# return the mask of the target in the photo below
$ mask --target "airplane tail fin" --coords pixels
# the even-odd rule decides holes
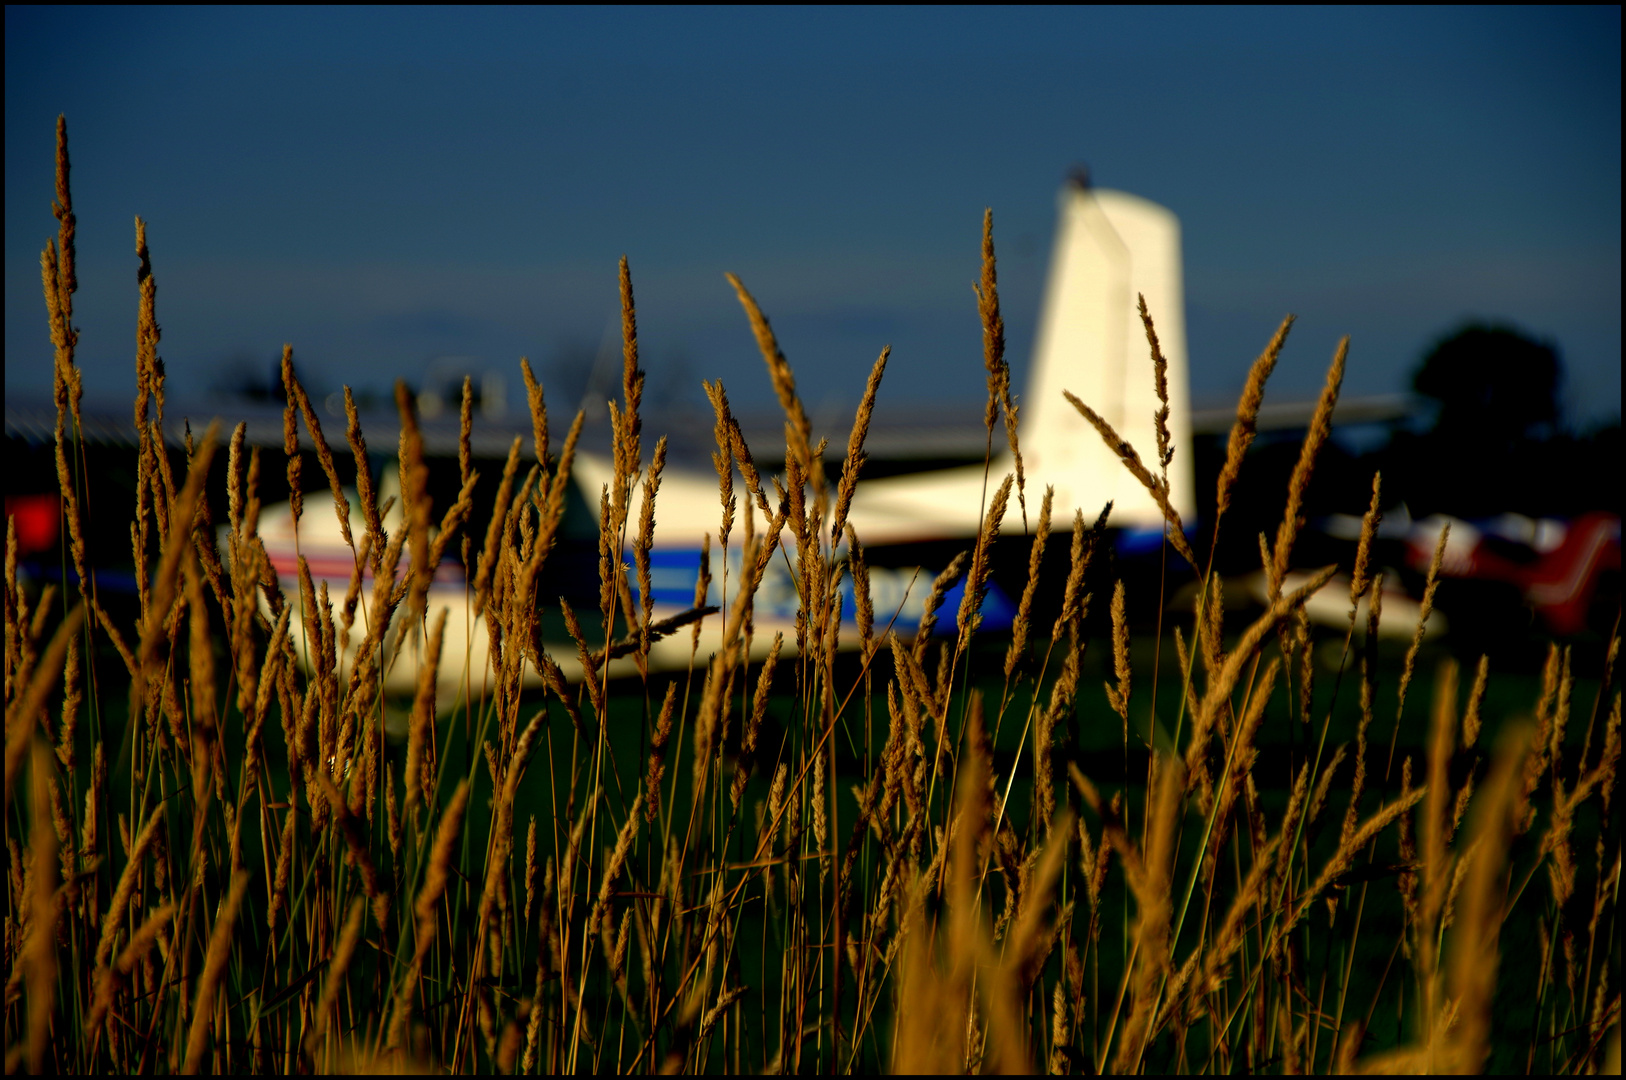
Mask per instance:
[[[1168,210],[1142,198],[1070,181],[1061,192],[1057,232],[1026,389],[1022,397],[1020,435],[1030,491],[1054,484],[1056,519],[1064,521],[1077,506],[1091,519],[1108,499],[1114,501],[1112,524],[1132,528],[1158,528],[1163,516],[1149,493],[1126,469],[1094,429],[1062,395],[1067,389],[1102,416],[1132,445],[1153,475],[1159,474],[1154,416],[1159,408],[1150,351],[1137,307],[1137,295],[1144,295],[1168,367],[1169,427],[1174,454],[1168,473],[1172,502],[1188,528],[1196,523],[1179,220]]]

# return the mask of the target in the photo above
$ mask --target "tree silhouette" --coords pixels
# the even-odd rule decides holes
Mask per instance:
[[[1414,516],[1440,511],[1473,518],[1511,511],[1535,514],[1570,513],[1577,479],[1566,466],[1575,440],[1563,434],[1558,396],[1563,366],[1557,349],[1510,327],[1471,323],[1440,340],[1427,354],[1413,376],[1413,390],[1438,404],[1433,429],[1420,434],[1400,433],[1385,451],[1385,485],[1406,499]]]
[[[1509,327],[1470,324],[1436,344],[1413,376],[1413,390],[1440,403],[1435,431],[1443,437],[1502,443],[1551,434],[1559,419],[1558,393],[1561,377],[1561,361],[1555,348],[1532,339]]]

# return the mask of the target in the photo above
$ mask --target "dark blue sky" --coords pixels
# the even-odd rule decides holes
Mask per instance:
[[[55,224],[49,213],[54,117],[69,116],[80,261],[76,316],[89,392],[125,396],[133,387],[135,214],[149,221],[167,369],[199,392],[251,357],[257,375],[289,340],[313,383],[383,387],[445,353],[505,366],[597,347],[616,308],[615,260],[630,256],[652,384],[721,375],[742,403],[771,396],[744,319],[721,275],[738,272],[771,315],[809,401],[854,400],[881,345],[895,346],[883,396],[895,400],[976,401],[984,391],[973,296],[981,210],[993,206],[1013,362],[1026,364],[1061,177],[1074,161],[1088,162],[1099,182],[1164,203],[1183,220],[1193,394],[1199,402],[1229,399],[1283,312],[1301,316],[1276,382],[1280,396],[1312,395],[1340,334],[1353,335],[1349,393],[1397,391],[1429,342],[1471,317],[1507,321],[1558,344],[1566,360],[1571,417],[1590,424],[1621,411],[1621,32],[1620,9],[876,10],[8,9],[6,13],[6,392],[49,387],[49,353],[37,259]]]

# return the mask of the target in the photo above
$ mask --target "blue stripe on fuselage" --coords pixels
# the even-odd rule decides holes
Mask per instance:
[[[918,627],[936,573],[924,568],[869,568],[871,598],[878,632],[890,623],[894,630],[912,630]],[[700,566],[700,549],[661,548],[650,552],[651,594],[656,605],[686,608],[692,605]],[[794,619],[799,606],[794,580],[785,560],[776,556],[765,572],[754,601],[754,610],[761,616]],[[1009,629],[1016,610],[997,585],[990,581],[983,603],[981,628],[991,630]],[[946,593],[938,609],[937,633],[946,633],[954,626],[965,588],[963,578]],[[840,587],[844,623],[857,629],[853,616],[856,606],[851,577],[843,572]],[[727,560],[727,585],[729,602],[742,575],[741,549],[730,547]],[[723,570],[714,557],[706,603],[716,605],[723,601]],[[641,597],[636,574],[629,571],[628,580],[634,594]],[[625,554],[629,569],[634,563],[631,551]]]

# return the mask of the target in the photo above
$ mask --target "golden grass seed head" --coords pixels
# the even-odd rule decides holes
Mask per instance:
[[[1450,826],[1446,833],[1446,842],[1449,846],[1455,838],[1469,806],[1474,792],[1475,784],[1474,776],[1470,773],[1457,793]],[[1458,861],[1456,875],[1452,885],[1453,893],[1457,887],[1458,880],[1464,871],[1464,857]],[[1446,923],[1442,923],[1442,928],[1449,923],[1451,902],[1448,898],[1447,905]]]
[[[334,821],[338,825],[348,851],[348,861],[359,869],[365,894],[373,901],[373,910],[381,929],[384,923],[384,914],[387,909],[388,894],[379,881],[380,876],[369,850],[365,828],[358,820],[340,791],[322,771],[316,771],[316,784],[332,809]]]
[[[1446,817],[1449,794],[1448,770],[1457,726],[1456,715],[1459,669],[1455,659],[1442,660],[1435,678],[1435,700],[1431,718],[1428,754],[1428,792],[1422,816],[1424,893],[1421,912],[1424,926],[1430,928],[1428,947],[1432,950],[1432,928],[1443,901],[1447,858]]]
[[[189,551],[183,565],[190,631],[188,654],[194,723],[210,729],[216,726],[215,674],[212,637],[195,554]]]
[[[670,736],[677,686],[675,681],[668,684],[665,697],[652,732],[650,757],[646,772],[645,804],[647,821],[652,824],[659,815],[661,803],[661,783],[664,772],[666,747]]]
[[[1379,571],[1372,579],[1367,593],[1369,606],[1363,655],[1363,664],[1371,675],[1375,678],[1375,671],[1370,663],[1375,660],[1378,630],[1381,623],[1383,586],[1385,576],[1383,571]],[[1373,680],[1363,677],[1363,694],[1370,694],[1371,690],[1368,684]],[[1363,710],[1370,710],[1370,701],[1363,704]]]
[[[292,367],[290,346],[285,346],[285,353],[288,363],[284,376],[292,397],[296,399],[317,453],[320,465],[329,482],[334,501],[335,512],[345,544],[354,551],[356,547],[350,528],[350,507],[338,477],[332,452],[322,433],[319,419],[304,388],[297,379]],[[285,431],[285,447],[287,442]]]
[[[1497,984],[1497,943],[1506,914],[1497,884],[1504,870],[1507,848],[1517,828],[1521,760],[1529,750],[1529,729],[1515,728],[1503,734],[1488,780],[1475,808],[1466,860],[1470,865],[1462,891],[1461,912],[1452,935],[1446,992],[1458,1002],[1458,1024],[1452,1035],[1454,1056],[1449,1066],[1466,1072],[1481,1069],[1488,1051],[1490,1024],[1490,998]]]
[[[435,909],[450,880],[452,851],[459,838],[462,820],[469,796],[469,781],[465,779],[459,782],[442,814],[428,859],[424,879],[414,903],[414,913],[418,928],[417,956],[421,959],[431,943],[435,928]]]
[[[61,709],[61,725],[56,751],[57,758],[65,770],[70,774],[74,771],[76,760],[76,736],[80,712],[84,702],[84,690],[83,673],[80,660],[80,647],[78,635],[68,638],[63,675],[64,694]],[[99,740],[96,747],[99,753],[100,747]]]
[[[983,330],[984,359],[989,381],[990,396],[988,426],[991,431],[995,407],[999,401],[1002,380],[1008,379],[1008,371],[1004,358],[1005,340],[1003,319],[1000,313],[997,283],[997,265],[993,240],[991,207],[985,210],[981,243],[982,262],[980,279],[975,288]]]
[[[625,864],[642,817],[642,793],[638,792],[635,797],[627,819],[618,834],[616,843],[606,863],[597,900],[588,921],[588,933],[595,932],[608,908],[611,891]]]
[[[136,216],[136,253],[138,261],[137,394],[135,405],[135,424],[139,438],[144,438],[148,430],[148,401],[157,394],[161,385],[162,363],[156,353],[160,332],[155,313],[155,296],[156,290],[146,238],[146,222]],[[52,312],[53,341],[57,340],[57,317]],[[49,301],[56,291],[48,288],[47,295]],[[57,346],[60,356],[65,341]]]
[[[1621,754],[1621,728],[1622,706],[1621,692],[1617,689],[1606,721],[1604,745],[1597,768],[1600,776],[1599,786],[1606,814],[1609,809],[1613,791],[1616,785],[1618,765]]]
[[[1357,607],[1370,582],[1369,576],[1371,545],[1381,521],[1381,472],[1374,472],[1372,495],[1369,507],[1363,518],[1351,582],[1350,600],[1353,607]]]
[[[1562,755],[1570,709],[1573,685],[1571,666],[1571,647],[1566,644],[1562,653],[1559,686],[1552,714],[1552,721],[1547,756],[1555,777],[1561,769]]]
[[[726,653],[721,652],[714,655],[708,664],[701,700],[701,706],[695,722],[693,749],[693,789],[698,800],[715,752],[719,749],[718,730],[722,717],[723,700],[727,695],[726,686],[730,673]]]
[[[788,520],[792,523],[799,545],[807,547],[807,517],[806,490],[808,478],[801,459],[788,444],[785,462],[785,494],[784,511]],[[786,429],[788,434],[790,426],[787,421]]]
[[[741,800],[754,763],[761,726],[766,715],[776,667],[783,644],[783,632],[776,632],[773,644],[765,661],[760,669],[748,720],[742,732],[740,753],[731,789],[732,804],[737,808]]]
[[[1065,586],[1062,609],[1052,630],[1052,638],[1059,638],[1067,623],[1079,617],[1080,593],[1094,545],[1088,539],[1081,509],[1075,509],[1070,554],[1069,572]],[[1103,524],[1112,505],[1109,501],[1103,510],[1097,524]]]
[[[26,642],[24,628],[27,622],[27,596],[19,587],[17,576],[17,557],[19,549],[15,515],[7,513],[7,533],[4,559],[5,577],[5,675],[8,698],[11,691],[13,674],[21,676],[22,652]]]
[[[290,805],[284,819],[271,894],[267,909],[268,932],[275,933],[278,918],[278,914],[286,899],[292,864],[295,833],[294,834],[296,809]]]
[[[788,765],[782,761],[776,768],[769,790],[767,804],[770,823],[777,822],[783,812],[784,804],[784,795],[788,778]]]
[[[1285,317],[1265,349],[1251,367],[1238,405],[1237,418],[1229,434],[1226,458],[1217,483],[1216,524],[1228,508],[1243,460],[1256,435],[1258,413],[1262,404],[1265,385],[1273,370],[1295,318],[1291,313]]]
[[[240,421],[234,429],[229,445],[227,476],[228,522],[232,534],[239,534],[242,529],[242,451],[245,444],[247,426],[246,421]]]
[[[935,628],[937,613],[943,598],[962,573],[970,553],[963,551],[954,557],[936,578],[923,606],[923,611],[912,648],[917,664],[923,658],[926,645]]]
[[[472,427],[472,378],[466,374],[463,379],[460,398],[458,454],[460,478],[466,483],[471,473],[472,449],[471,445]]]
[[[1303,525],[1302,506],[1317,456],[1330,435],[1331,419],[1343,378],[1349,343],[1347,336],[1340,341],[1328,373],[1297,462],[1289,483],[1287,507],[1277,532],[1270,570],[1270,596],[1273,601],[1279,593],[1287,571],[1289,559],[1298,531]]]
[[[725,391],[720,380],[714,384],[709,382],[702,383],[715,412],[716,420],[714,431],[717,447],[712,456],[719,481],[720,502],[722,509],[721,526],[718,533],[719,545],[726,551],[735,511],[735,501],[733,495],[733,467],[731,459],[730,411]]]
[[[458,497],[446,510],[441,520],[438,530],[430,541],[426,572],[432,580],[452,539],[458,536],[473,510],[473,493],[480,477],[478,470],[471,470],[464,479]]]
[[[855,616],[859,629],[863,656],[866,661],[875,649],[873,642],[875,617],[869,571],[864,549],[853,527],[849,524],[847,528],[849,563],[849,569],[853,582],[855,605]]]
[[[215,1010],[215,1000],[220,988],[221,978],[230,959],[234,925],[251,876],[246,871],[233,876],[229,891],[214,921],[194,1004],[182,1072],[192,1074],[200,1071]]]
[[[1115,1060],[1119,1068],[1128,1069],[1140,1059],[1150,1038],[1157,1007],[1155,988],[1168,963],[1170,921],[1172,916],[1170,875],[1176,829],[1185,779],[1183,767],[1177,759],[1154,759],[1157,784],[1147,823],[1147,841],[1142,873],[1129,876],[1140,909],[1135,932],[1136,957],[1132,1004]]]
[[[641,421],[640,415],[641,399],[645,375],[639,364],[635,305],[628,261],[624,254],[619,261],[619,283],[621,307],[621,324],[623,344],[623,438],[626,445],[626,454],[631,476],[638,470],[641,460],[640,443]]]
[[[666,457],[667,440],[662,435],[657,443],[656,449],[644,483],[639,528],[634,544],[635,562],[642,608],[642,618],[639,625],[639,655],[647,656],[650,642],[649,629],[652,618],[654,602],[650,561],[650,552],[654,543],[654,508]]]
[[[816,491],[822,497],[824,487],[822,461],[811,454],[811,426],[796,390],[794,376],[768,321],[754,298],[734,274],[725,274],[746,313],[787,421],[787,440],[804,473],[813,483]]]
[[[985,368],[987,372],[988,399],[985,409],[985,425],[991,438],[996,417],[1003,412],[1008,446],[1012,454],[1018,499],[1026,530],[1025,471],[1018,438],[1018,407],[1011,398],[1009,365],[1005,358],[1005,330],[998,297],[997,269],[992,230],[992,208],[985,210],[982,241],[982,264],[980,280],[974,286],[983,332]]]
[[[875,401],[891,348],[889,344],[881,352],[870,373],[851,431],[842,473],[839,483],[835,512],[830,534],[832,543],[837,542],[843,532],[851,502],[865,460],[864,443],[871,420]]]
[[[982,523],[957,618],[957,627],[961,642],[966,641],[982,618],[980,613],[992,567],[992,547],[997,540],[1014,478],[1008,473],[991,499]]]
[[[497,560],[498,550],[510,513],[513,480],[517,469],[522,438],[515,436],[510,446],[492,515],[487,530],[475,577],[474,588],[477,598],[477,610],[484,610]],[[524,487],[528,493],[533,480],[528,479]]]
[[[1069,391],[1064,391],[1064,395],[1080,414],[1094,426],[1108,447],[1128,470],[1147,490],[1165,518],[1167,538],[1181,556],[1194,568],[1200,565],[1184,534],[1184,527],[1177,511],[1170,502],[1168,489],[1163,481],[1153,476],[1142,462],[1135,448],[1115,431],[1112,425]]]
[[[1226,665],[1227,654],[1224,649],[1224,618],[1225,602],[1224,579],[1218,572],[1209,571],[1205,591],[1199,593],[1194,633],[1210,687]]]
[[[1348,744],[1342,744],[1336,748],[1331,760],[1323,770],[1317,781],[1315,790],[1310,802],[1306,825],[1313,825],[1324,807],[1334,778],[1348,751]]]
[[[1465,748],[1471,748],[1475,745],[1482,725],[1481,710],[1488,683],[1488,655],[1482,655],[1478,664],[1474,681],[1462,716],[1462,743]]]
[[[84,1034],[90,1038],[101,1026],[111,1005],[118,980],[128,977],[145,957],[176,912],[176,905],[171,902],[158,906],[132,935],[129,944],[121,952],[116,964],[97,973],[95,994],[90,1014],[85,1023]]]
[[[729,449],[746,483],[747,489],[766,519],[771,520],[773,516],[756,466],[737,419],[730,414],[727,418]],[[748,511],[745,523],[747,543],[751,534],[752,522]]]
[[[1030,550],[1027,582],[1024,588],[1012,629],[1012,641],[1007,650],[1005,665],[1005,678],[1010,678],[1020,657],[1025,650],[1031,622],[1031,608],[1037,589],[1043,558],[1043,552],[1049,535],[1054,488],[1047,485],[1041,508],[1040,517]]]
[[[1301,606],[1293,613],[1294,631],[1291,639],[1294,652],[1298,660],[1299,710],[1302,724],[1307,727],[1311,722],[1311,714],[1313,705],[1315,668],[1313,660],[1312,647],[1313,642],[1308,612]]]
[[[1212,720],[1227,703],[1245,664],[1249,661],[1265,636],[1327,582],[1336,571],[1336,566],[1328,566],[1317,572],[1303,585],[1292,593],[1276,601],[1269,610],[1245,630],[1234,649],[1229,652],[1218,675],[1211,677],[1201,708]]]
[[[383,533],[380,514],[369,463],[366,442],[359,423],[359,416],[350,387],[346,385],[343,389],[346,423],[346,438],[351,450],[355,468],[358,496],[368,533],[372,540],[375,559],[381,554],[386,540]],[[250,488],[254,486],[251,477]]]
[[[1167,425],[1170,412],[1167,373],[1167,360],[1161,350],[1153,321],[1149,313],[1143,294],[1137,294],[1138,310],[1147,339],[1153,365],[1154,389],[1161,406],[1154,416],[1158,449],[1158,458],[1165,482],[1167,481],[1167,468],[1173,457],[1172,439]]]
[[[584,411],[578,410],[568,430],[550,482],[537,487],[538,495],[546,488],[546,501],[541,507],[548,529],[556,529],[564,513],[566,492],[572,468],[574,455],[579,441],[585,417]]]
[[[1242,886],[1236,893],[1218,932],[1213,937],[1213,943],[1202,955],[1204,978],[1193,990],[1199,992],[1217,987],[1229,964],[1247,939],[1249,912],[1261,904],[1272,868],[1277,865],[1282,835],[1278,834],[1258,853]]]
[[[360,937],[364,904],[358,896],[350,903],[342,929],[330,960],[315,1013],[315,1025],[306,1040],[306,1052],[313,1054],[328,1026],[330,1013],[344,984],[344,979]]]
[[[290,495],[290,505],[296,526],[302,511],[301,460],[297,431],[297,398],[293,388],[292,351],[291,345],[285,344],[283,348],[281,374],[285,404],[283,419],[284,452],[287,459],[287,479]]]
[[[1109,684],[1106,688],[1109,701],[1127,724],[1132,675],[1129,654],[1129,637],[1125,609],[1125,596],[1123,583],[1120,579],[1115,585],[1110,611],[1112,622],[1112,637],[1114,670],[1117,680],[1116,688]]]
[[[1257,753],[1253,744],[1263,720],[1265,710],[1282,666],[1280,657],[1273,657],[1265,667],[1257,685],[1248,696],[1247,708],[1234,735],[1234,745],[1228,750],[1229,766],[1222,778],[1221,787],[1213,817],[1222,827],[1230,821],[1231,812],[1242,792],[1241,788],[1244,778],[1250,775]],[[1217,864],[1219,845],[1225,838],[1221,831],[1215,830],[1205,856],[1204,871],[1205,877],[1211,876]],[[1204,711],[1212,716],[1214,709],[1205,703]]]
[[[1415,848],[1408,853],[1405,842],[1409,830],[1406,812],[1426,795],[1426,787],[1404,790],[1401,796],[1374,814],[1355,831],[1348,842],[1342,843],[1320,872],[1311,887],[1301,895],[1289,916],[1278,921],[1276,934],[1269,947],[1273,955],[1281,943],[1308,911],[1312,904],[1331,883],[1350,868],[1355,858],[1373,838],[1398,819],[1402,824],[1402,860],[1409,863],[1415,860]],[[1409,781],[1409,756],[1405,765],[1405,774]]]
[[[65,115],[59,114],[56,127],[55,192],[52,210],[59,223],[59,235],[58,240],[62,255],[61,278],[61,291],[66,298],[78,289],[75,265],[76,216],[73,212],[69,179],[70,175],[70,163]]]
[[[533,432],[533,453],[545,479],[547,475],[549,450],[548,420],[543,387],[535,378],[527,358],[521,357],[520,364],[527,395],[527,401],[532,420]]]
[[[1416,657],[1421,645],[1432,606],[1445,551],[1448,543],[1450,526],[1448,522],[1440,531],[1427,573],[1423,598],[1420,603],[1420,613],[1410,646],[1406,655],[1398,688],[1396,718],[1402,714],[1407,693],[1414,671]]]
[[[427,636],[425,658],[421,666],[409,725],[407,755],[403,777],[405,784],[405,806],[408,814],[417,806],[420,795],[427,801],[434,789],[433,779],[428,773],[428,756],[433,750],[436,684],[449,609],[443,607],[437,613],[433,629]]]
[[[403,380],[396,380],[395,399],[401,422],[399,462],[404,520],[402,531],[407,533],[411,548],[411,568],[409,582],[408,623],[417,624],[424,612],[424,599],[430,584],[429,557],[430,501],[427,488],[428,476],[421,433],[418,426],[415,403]]]

